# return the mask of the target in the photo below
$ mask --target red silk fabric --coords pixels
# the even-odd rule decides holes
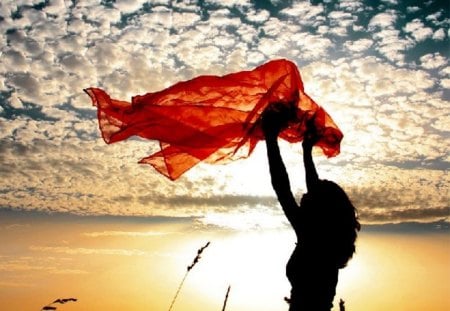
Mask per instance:
[[[339,154],[342,133],[324,109],[318,105],[305,93],[300,74],[295,64],[287,60],[272,60],[250,71],[243,71],[222,76],[200,76],[191,80],[180,82],[161,91],[133,97],[131,103],[113,99],[101,89],[91,88],[85,90],[92,100],[93,105],[97,106],[99,126],[104,140],[108,144],[123,140],[135,135],[148,139],[159,141],[161,150],[139,161],[151,165],[162,174],[173,180],[201,161],[212,163],[228,161],[249,156],[259,141],[264,139],[260,123],[261,113],[272,103],[295,105],[295,113],[288,125],[280,134],[281,138],[293,143],[301,141],[306,129],[306,122],[312,120],[320,140],[316,144],[329,157]]]

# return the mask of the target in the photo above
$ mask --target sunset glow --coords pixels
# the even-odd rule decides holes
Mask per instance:
[[[207,229],[198,230],[198,225],[190,220],[155,223],[136,220],[121,220],[69,217],[26,217],[3,213],[0,225],[1,258],[0,271],[2,278],[0,285],[4,290],[0,292],[0,301],[7,302],[11,309],[35,310],[57,297],[78,297],[79,301],[65,305],[63,310],[144,310],[167,310],[175,292],[198,248],[211,241],[198,263],[189,274],[174,306],[174,310],[221,310],[227,287],[232,286],[227,307],[231,310],[282,310],[287,307],[282,297],[288,296],[290,288],[285,275],[284,266],[294,246],[295,238],[289,229],[255,229],[243,231]],[[349,310],[378,310],[382,309],[409,310],[429,309],[439,311],[447,310],[450,305],[448,294],[450,287],[448,282],[450,253],[448,252],[449,236],[438,231],[420,235],[416,234],[370,231],[362,234],[357,242],[358,251],[347,267],[341,271],[335,302],[335,308],[340,298],[344,299]],[[39,232],[39,236],[32,236],[30,232]]]

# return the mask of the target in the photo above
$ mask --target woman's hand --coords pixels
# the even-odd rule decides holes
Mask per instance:
[[[279,103],[274,103],[267,107],[265,111],[263,112],[261,118],[262,124],[262,129],[266,137],[277,137],[280,132],[283,128],[287,127],[289,120],[292,119],[292,112],[290,108],[285,105],[287,104]]]
[[[314,119],[309,119],[306,123],[307,128],[304,134],[304,136],[302,144],[304,150],[311,151],[313,146],[318,142],[319,138],[319,136],[315,127],[314,123]]]

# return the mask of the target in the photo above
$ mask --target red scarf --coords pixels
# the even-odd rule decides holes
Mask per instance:
[[[306,122],[312,119],[320,139],[316,144],[329,157],[337,155],[340,149],[340,144],[343,134],[325,110],[314,102],[304,91],[303,83],[296,65],[286,59],[271,61],[250,71],[243,71],[222,76],[200,76],[188,81],[180,82],[161,91],[132,97],[131,103],[112,99],[102,89],[90,88],[85,90],[98,110],[98,120],[103,139],[108,144],[126,139],[134,135],[160,142],[161,150],[139,161],[151,165],[158,171],[172,180],[176,179],[189,169],[201,161],[212,163],[228,161],[249,156],[258,142],[264,139],[260,124],[260,117],[265,108],[272,103],[294,104],[297,108],[296,115],[286,128],[280,133],[280,137],[292,143],[301,141],[306,128]]]

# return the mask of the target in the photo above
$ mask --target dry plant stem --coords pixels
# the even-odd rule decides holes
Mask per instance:
[[[179,285],[177,290],[168,310],[169,311],[171,311],[176,300],[183,285],[188,274],[190,270],[187,270],[182,280]]]
[[[345,303],[343,299],[340,299],[339,306],[339,310],[341,311],[345,311]]]
[[[197,254],[192,263],[187,268],[187,270],[181,282],[180,283],[173,299],[168,310],[169,311],[171,311],[176,300],[186,279],[188,274],[196,264],[197,264],[201,257],[201,255],[205,248],[206,248],[209,246],[210,242],[207,242],[204,246],[199,249],[198,248]]]
[[[222,311],[225,311],[227,302],[228,299],[231,286],[228,286],[228,287],[225,297],[223,306]]]

